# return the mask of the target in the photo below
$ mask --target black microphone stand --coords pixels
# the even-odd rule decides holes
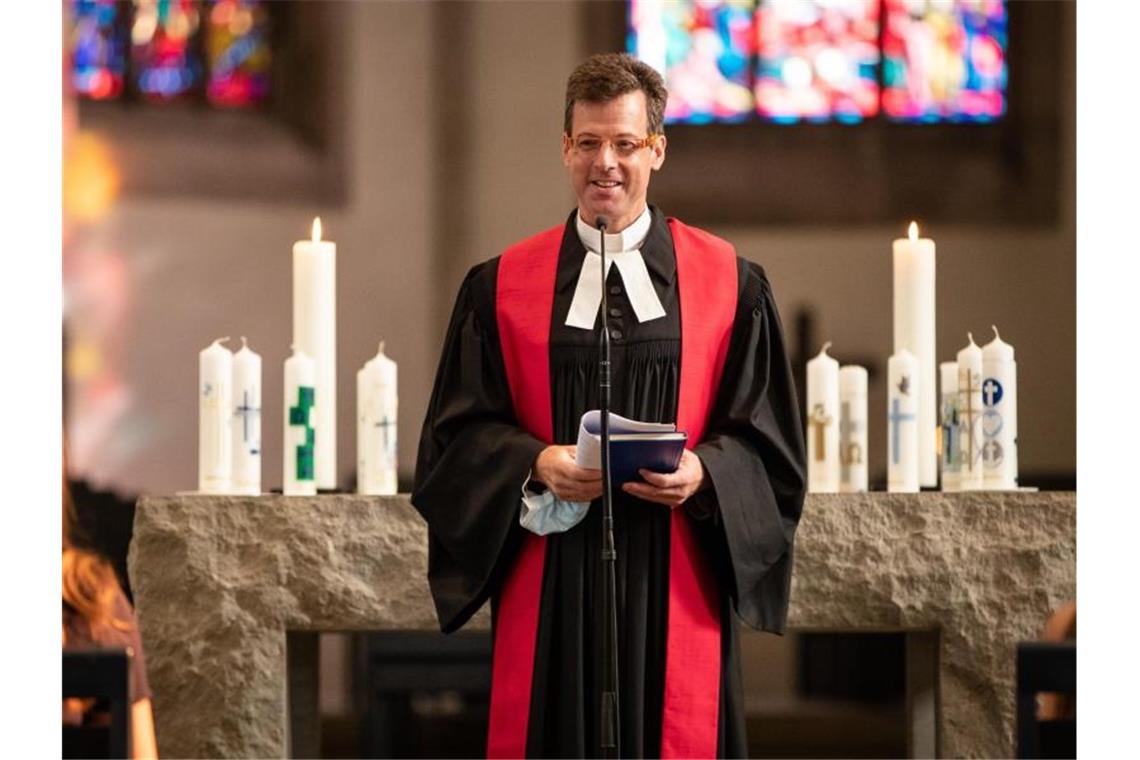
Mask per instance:
[[[620,744],[620,724],[618,701],[617,621],[616,594],[616,551],[614,542],[611,479],[609,418],[610,392],[610,351],[607,302],[605,238],[609,220],[599,215],[596,222],[600,232],[601,282],[601,332],[599,348],[599,402],[601,418],[601,463],[603,483],[602,558],[602,604],[603,608],[601,720],[600,731],[601,758],[617,758]]]

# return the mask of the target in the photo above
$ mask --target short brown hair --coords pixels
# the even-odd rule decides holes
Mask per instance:
[[[605,102],[638,90],[645,94],[649,134],[663,134],[663,117],[668,93],[661,75],[649,65],[625,53],[603,53],[593,55],[578,65],[568,79],[565,99],[564,130],[567,135],[571,133],[574,104],[579,101],[598,103]]]

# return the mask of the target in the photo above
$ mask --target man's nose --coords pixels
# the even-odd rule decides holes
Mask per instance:
[[[601,145],[594,160],[594,168],[605,169],[613,168],[617,166],[617,155],[612,143],[608,140],[604,140]]]

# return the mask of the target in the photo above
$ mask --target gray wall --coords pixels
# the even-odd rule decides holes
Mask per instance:
[[[583,49],[581,10],[576,3],[357,3],[339,9],[335,26],[343,40],[333,64],[343,99],[344,201],[324,208],[313,202],[272,202],[255,198],[126,194],[101,223],[73,228],[68,256],[102,248],[121,252],[132,296],[115,339],[130,404],[103,441],[90,435],[72,449],[72,470],[96,483],[130,493],[186,490],[196,487],[196,353],[216,336],[246,334],[264,359],[264,488],[280,487],[281,369],[291,336],[290,247],[318,212],[338,246],[339,470],[346,481],[355,468],[355,371],[385,338],[389,355],[400,363],[400,455],[402,476],[411,477],[420,427],[452,298],[466,268],[525,235],[561,221],[573,203],[558,155],[562,86]],[[984,342],[994,322],[1019,355],[1021,472],[1075,472],[1075,389],[1074,50],[1069,33],[1056,61],[1064,73],[1062,218],[1048,227],[938,227],[938,355],[950,359],[971,331]],[[904,233],[892,224],[861,228],[709,226],[768,269],[787,330],[800,305],[815,309],[823,339],[833,340],[842,356],[872,356],[883,370],[891,348],[890,240]],[[872,473],[885,469],[885,425],[871,425]],[[872,421],[886,404],[882,382],[871,388]],[[282,161],[304,148],[282,143]],[[70,424],[93,411],[73,406]]]

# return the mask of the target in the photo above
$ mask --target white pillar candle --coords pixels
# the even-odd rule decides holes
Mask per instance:
[[[818,355],[807,363],[808,478],[809,482],[809,492],[832,493],[839,491],[839,438],[838,431],[839,407],[838,362],[826,353],[831,344],[827,342]]]
[[[231,480],[232,493],[254,495],[261,494],[261,398],[262,364],[261,357],[249,348],[246,338],[241,336],[242,348],[234,354],[233,363],[232,467]]]
[[[959,471],[959,491],[984,490],[984,480],[981,449],[983,441],[981,432],[982,400],[982,351],[974,342],[972,334],[968,332],[969,344],[957,353],[959,406],[961,467]]]
[[[221,344],[230,339],[226,337],[216,340],[199,354],[199,477],[198,490],[205,493],[228,493],[231,479],[231,440],[232,352]]]
[[[868,384],[868,373],[864,367],[853,365],[840,367],[838,376],[840,419],[839,425],[840,469],[840,493],[867,492],[868,488],[867,440],[868,434],[867,424],[868,404],[867,398]]]
[[[336,379],[336,243],[321,240],[320,217],[314,219],[311,240],[297,241],[293,247],[293,343],[297,349],[310,357],[314,363],[317,396],[320,400],[317,409],[316,483],[320,488],[333,490],[337,486]]]
[[[919,466],[919,449],[917,433],[917,416],[922,388],[918,360],[912,353],[904,349],[895,353],[888,361],[888,492],[916,492],[920,491]]]
[[[1010,490],[1018,488],[1017,397],[1017,374],[1013,347],[1001,340],[995,325],[993,340],[982,348],[982,415],[981,422],[983,438],[982,451],[982,465],[985,489]]]
[[[941,476],[941,491],[952,492],[959,490],[959,481],[961,462],[961,430],[959,410],[958,379],[958,366],[956,362],[944,362],[940,365],[941,385],[940,424],[939,448]]]
[[[917,400],[917,439],[919,447],[919,479],[922,486],[936,487],[938,470],[936,437],[937,419],[936,386],[935,300],[935,242],[928,238],[919,238],[917,224],[912,221],[907,239],[893,240],[894,351],[908,350],[917,360],[920,395]]]
[[[315,425],[319,393],[315,386],[316,372],[312,359],[294,345],[292,355],[284,362],[284,417],[283,494],[288,495],[316,495],[317,483],[315,477],[315,445],[319,440],[320,434]]]
[[[397,364],[384,354],[384,342],[380,341],[378,355],[367,362],[357,374],[357,491],[362,494],[397,494],[397,433],[396,426],[398,402],[397,391]]]

